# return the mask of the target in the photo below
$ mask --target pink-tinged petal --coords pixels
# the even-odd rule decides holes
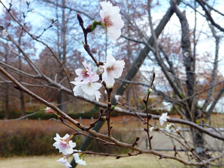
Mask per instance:
[[[94,91],[94,87],[93,89],[92,84],[86,84],[85,86],[84,84],[82,88],[84,92],[85,89],[85,93],[89,95],[93,95]]]
[[[99,90],[102,85],[99,83],[92,83],[92,87],[96,90]]]
[[[69,146],[72,148],[76,147],[76,143],[71,140],[69,142]]]
[[[100,2],[100,3],[102,7],[102,9],[105,9],[103,10],[108,9],[109,9],[113,7],[111,3],[109,2],[103,1],[105,2]]]
[[[76,85],[73,90],[75,96],[83,95],[82,94],[82,85]]]
[[[76,69],[75,72],[78,76],[81,76],[83,72],[83,69]]]
[[[104,81],[105,82],[107,86],[113,86],[113,85],[115,82],[114,78],[119,78],[122,74],[125,63],[123,60],[119,61],[116,61],[114,57],[110,55],[107,56],[107,61],[103,67],[104,69],[104,71],[102,75],[102,81]]]
[[[115,82],[114,78],[110,76],[106,73],[104,72],[102,76],[103,81],[107,84],[105,85],[113,85]]]
[[[99,76],[94,72],[91,69],[91,64],[89,64],[85,61],[84,60],[83,65],[85,69],[76,69],[75,71],[78,77],[75,78],[75,82],[84,82],[85,84],[91,82],[95,82],[99,80]],[[72,83],[76,85],[78,84],[74,83]]]
[[[116,6],[112,6],[111,4],[112,7],[110,9],[110,14],[113,18],[118,16],[122,16],[118,13],[120,12],[120,8]]]
[[[96,99],[98,101],[100,97],[100,95],[101,95],[99,91],[98,91],[99,89],[102,85],[100,83],[88,82],[88,83],[84,81],[82,82],[76,82],[72,81],[74,82],[70,82],[76,85],[73,90],[75,96],[83,96],[83,97],[91,100]],[[99,78],[97,74],[97,79]]]
[[[98,92],[95,92],[95,95],[96,101],[100,101],[99,100],[101,96],[101,94],[98,90]]]
[[[72,154],[74,150],[73,149],[76,145],[76,143],[74,143],[69,139],[71,139],[69,135],[67,133],[64,137],[60,137],[57,133],[55,138],[54,136],[54,140],[57,141],[52,145],[55,146],[56,149],[59,149],[59,152],[62,153],[64,154],[62,155],[67,155]]]
[[[109,37],[113,40],[114,40],[114,41],[120,37],[121,33],[121,31],[116,31],[116,28],[112,27],[108,28],[109,31],[108,32]]]
[[[73,167],[69,164],[71,163],[68,163],[67,159],[63,158],[62,158],[58,160],[57,161],[63,164],[63,166],[64,164],[66,168],[68,168]]]
[[[85,161],[84,160],[80,158],[79,153],[77,153],[73,154],[73,155],[75,162],[81,165],[87,165]]]
[[[167,113],[163,113],[160,117],[159,119],[160,121],[161,126],[162,125],[166,122],[167,122],[168,117],[169,118],[171,118],[167,116]]]
[[[116,60],[113,56],[109,55],[108,55],[106,59],[106,64],[105,64],[107,67],[112,66],[116,63]]]
[[[121,33],[121,29],[124,25],[124,23],[122,19],[121,18],[120,11],[119,7],[115,6],[114,6],[109,2],[101,2],[102,10],[100,12],[100,16],[102,20],[102,21],[107,29],[109,35],[112,40],[115,40],[120,37]]]
[[[116,61],[116,65],[114,65],[114,69],[115,69],[113,74],[114,78],[118,78],[122,75],[123,69],[125,65],[125,63],[122,59],[121,61]]]
[[[91,82],[95,82],[99,80],[99,75],[95,74],[90,78],[91,80]]]
[[[88,64],[85,59],[82,63],[85,68],[85,69],[90,70],[91,70],[91,64]]]
[[[101,18],[105,18],[105,17],[107,13],[106,11],[101,10],[100,12],[100,16]]]

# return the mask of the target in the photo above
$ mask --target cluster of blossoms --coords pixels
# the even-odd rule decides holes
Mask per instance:
[[[167,113],[163,113],[160,117],[159,120],[161,125],[162,125],[167,122],[167,119],[171,117],[167,116]],[[175,130],[175,126],[174,128],[175,125],[172,123],[169,124],[168,123],[165,129],[167,132],[170,132]],[[150,127],[150,132],[152,132],[156,130],[155,127]]]
[[[75,85],[76,85],[73,90],[75,96],[82,96],[91,100],[96,99],[98,102],[101,94],[99,90],[102,85],[96,81],[100,80],[99,79],[99,74],[98,74],[91,69],[91,64],[87,64],[85,60],[83,63],[84,69],[78,69],[75,71],[78,77],[76,77],[74,81],[70,82]],[[99,67],[99,71],[102,75],[102,82],[105,82],[107,88],[112,88],[115,82],[114,78],[115,79],[120,77],[122,73],[125,64],[123,60],[119,61],[115,60],[115,58],[114,57],[109,55],[105,64]]]
[[[73,90],[75,96],[82,96],[86,98],[92,99],[96,98],[97,102],[98,101],[100,97],[100,93],[98,90],[100,89],[101,85],[102,84],[96,82],[99,80],[99,75],[92,71],[91,66],[91,65],[86,63],[86,61],[83,62],[84,69],[78,69],[75,71],[78,76],[78,77],[75,78],[75,81],[70,82],[75,85],[76,85]]]
[[[123,60],[119,61],[115,60],[114,56],[108,55],[106,59],[106,63],[103,64],[98,67],[99,69],[98,74],[91,69],[91,65],[89,63],[88,65],[86,61],[83,62],[84,69],[78,69],[75,71],[78,77],[76,77],[74,81],[70,82],[75,85],[76,85],[73,90],[75,96],[82,96],[86,98],[91,100],[95,99],[99,102],[100,96],[101,95],[99,91],[99,90],[102,85],[98,82],[99,78],[99,75],[102,75],[102,81],[100,82],[105,82],[107,88],[112,88],[115,82],[115,79],[120,77],[122,73],[125,63]],[[121,20],[121,15],[119,14],[120,10],[118,7],[114,6],[109,2],[100,2],[102,9],[100,12],[100,15],[102,20],[98,22],[94,21],[95,24],[104,26],[107,30],[109,35],[112,40],[115,40],[120,37],[121,33],[121,29],[124,25],[124,23],[122,19]],[[91,30],[94,30],[96,26],[92,26]]]
[[[169,118],[171,118],[167,116],[167,113],[163,113],[160,117],[159,119],[160,121],[161,126],[162,125],[166,122],[167,122],[168,117]]]
[[[115,59],[112,55],[108,55],[106,59],[106,63],[102,64],[98,67],[98,74],[92,70],[91,64],[88,64],[86,61],[82,62],[84,68],[75,70],[77,77],[71,83],[75,85],[73,90],[75,96],[83,96],[83,97],[91,100],[95,99],[99,101],[101,95],[99,91],[102,85],[103,81],[107,89],[112,88],[115,82],[115,79],[120,77],[122,73],[125,63],[122,59],[121,61]],[[101,25],[106,28],[111,39],[115,40],[119,38],[121,34],[121,28],[125,25],[121,18],[121,15],[119,14],[120,10],[119,8],[114,6],[109,2],[101,2],[102,10],[100,11],[100,15],[102,20],[98,22],[94,21],[95,24],[90,25],[90,29],[93,31],[97,25]],[[73,135],[69,136],[67,133],[62,139],[57,133],[54,139],[56,141],[53,145],[57,150],[65,156],[58,160],[57,161],[62,163],[67,168],[71,167],[71,166],[66,159],[72,154],[77,164],[86,165],[86,162],[82,159],[80,159],[81,155],[78,154],[79,151],[73,149],[76,145],[76,143],[73,143],[71,139]],[[44,110],[48,113],[52,113],[54,111],[48,107]],[[102,82],[98,82],[100,78]]]
[[[163,113],[160,117],[159,120],[161,125],[162,125],[167,122],[167,119],[171,117],[167,116],[167,113]],[[171,132],[171,131],[175,130],[174,127],[175,125],[172,123],[168,124],[167,124],[166,128],[165,128],[167,132]],[[154,131],[154,127],[151,127],[150,130],[151,132]]]
[[[56,142],[52,145],[57,149],[59,149],[59,152],[63,154],[65,156],[58,160],[57,161],[63,164],[67,168],[73,167],[69,164],[71,163],[68,163],[67,159],[69,156],[69,155],[73,154],[73,156],[77,164],[84,165],[86,165],[86,162],[82,159],[81,159],[79,154],[75,152],[79,152],[78,151],[73,149],[75,146],[76,148],[76,143],[72,142],[71,137],[72,139],[72,134],[70,137],[67,133],[63,138],[58,135],[60,134],[56,134],[56,138],[55,136],[54,139]]]

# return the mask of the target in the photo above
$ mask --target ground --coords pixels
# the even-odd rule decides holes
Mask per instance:
[[[185,167],[178,162],[171,160],[167,160],[165,159],[159,160],[158,157],[150,155],[142,155],[140,156],[136,156],[125,158],[115,159],[114,157],[92,156],[86,156],[85,159],[87,163],[87,166],[82,166],[80,165],[76,167],[79,168],[83,167],[88,168],[138,168],[147,168],[145,167],[156,168],[162,167],[171,168],[178,168]],[[16,157],[4,159],[0,159],[0,168],[52,168],[63,168],[65,167],[56,161],[57,160],[62,156],[37,156],[35,157]]]

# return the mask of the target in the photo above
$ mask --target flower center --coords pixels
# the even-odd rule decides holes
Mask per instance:
[[[70,139],[68,138],[66,139],[60,139],[60,144],[63,148],[70,147],[69,142]]]
[[[113,25],[112,21],[111,20],[110,16],[106,16],[104,19],[104,23],[106,27],[109,27]]]
[[[82,74],[84,78],[85,76],[86,78],[89,77],[88,71],[85,69],[84,68]]]
[[[110,66],[112,67],[107,67],[107,71],[108,73],[112,71],[114,71],[114,66]]]

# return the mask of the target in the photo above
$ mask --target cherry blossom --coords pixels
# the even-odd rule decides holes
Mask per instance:
[[[73,90],[75,96],[83,96],[83,97],[91,100],[96,99],[98,102],[101,94],[99,91],[98,91],[102,85],[99,83],[96,82],[99,80],[99,76],[94,72],[91,69],[91,65],[86,63],[86,61],[84,61],[83,64],[85,68],[86,69],[78,69],[75,71],[78,76],[78,77],[75,78],[75,81],[70,82],[75,85],[76,85]]]
[[[150,127],[149,131],[150,129],[150,133],[151,132],[155,131],[155,128],[154,127]]]
[[[121,15],[119,14],[120,10],[119,7],[115,6],[113,6],[111,2],[109,2],[103,1],[105,2],[100,2],[101,6],[102,6],[102,10],[100,11],[100,15],[105,27],[108,31],[108,33],[111,39],[114,40],[118,39],[120,37],[121,33],[121,28],[123,28],[124,24],[123,20],[121,19]]]
[[[67,134],[62,138],[63,137],[60,137],[58,133],[56,133],[56,137],[54,137],[54,139],[56,142],[52,145],[55,146],[56,149],[59,149],[59,152],[63,153],[64,155],[68,155],[73,153],[74,150],[73,149],[76,145],[76,143],[72,142],[71,138],[72,137]]]
[[[83,63],[82,61],[84,68],[85,69],[76,69],[75,71],[78,76],[78,77],[75,78],[75,81],[78,82],[82,82],[82,81],[86,83],[90,82],[90,81],[94,82],[92,81],[97,81],[99,80],[99,76],[94,72],[91,69],[91,64],[87,64],[87,63],[85,60]]]
[[[168,132],[170,132],[174,130],[174,124],[172,123],[168,124],[167,123],[166,130]]]
[[[102,75],[102,81],[104,81],[105,82],[107,87],[110,87],[114,85],[115,81],[114,79],[117,78],[119,78],[121,75],[122,74],[125,63],[123,60],[118,60],[117,62],[113,56],[109,55],[107,57],[106,63],[103,65],[104,71]]]
[[[121,98],[121,95],[115,95],[116,102],[117,100],[118,102]]]
[[[163,125],[166,121],[167,123],[167,119],[171,117],[169,117],[168,118],[167,113],[163,113],[161,117],[160,115],[159,121],[160,119],[160,124]]]
[[[83,165],[87,165],[85,161],[86,160],[81,159],[79,154],[78,153],[74,153],[76,154],[73,154],[74,159],[77,164]],[[76,151],[76,150],[75,149],[75,151]]]
[[[90,83],[92,82],[86,83],[82,82],[78,82],[72,81],[74,82],[70,82],[73,83],[75,85],[76,85],[73,90],[75,96],[83,96],[83,97],[91,100],[96,99],[98,102],[101,94],[99,91],[98,91],[102,85],[99,83]]]
[[[71,163],[68,163],[67,159],[65,159],[64,157],[58,160],[57,161],[63,164],[63,166],[64,164],[66,168],[68,168],[73,167],[69,164]]]

